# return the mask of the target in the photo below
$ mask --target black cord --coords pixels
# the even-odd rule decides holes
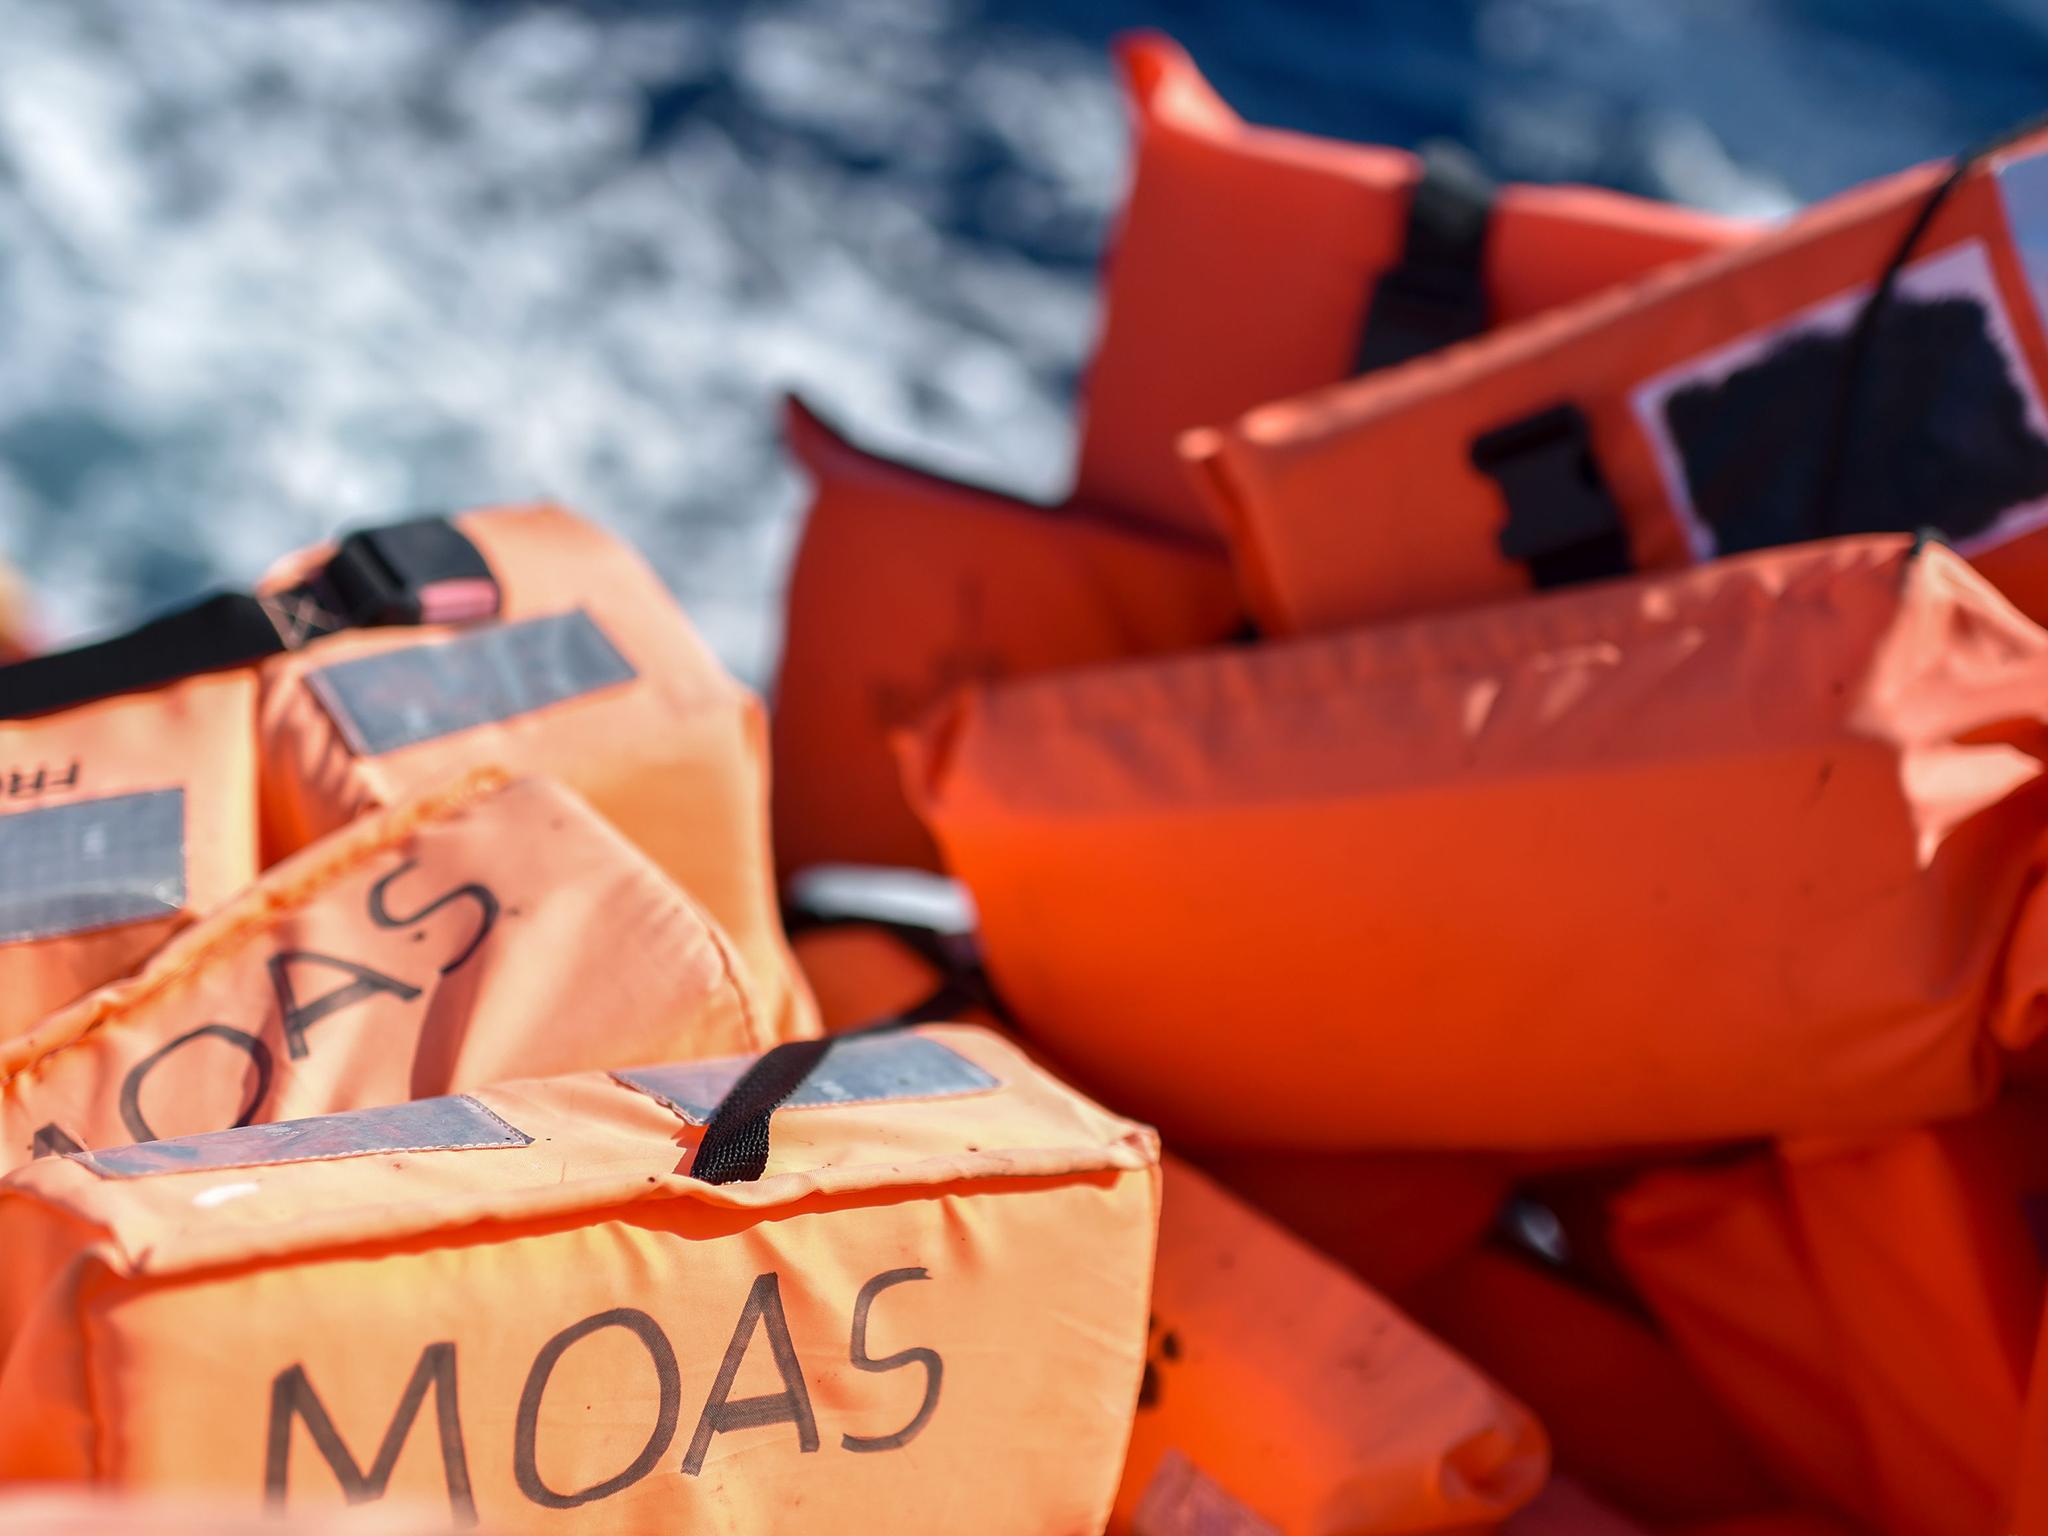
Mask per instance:
[[[1837,398],[1829,444],[1816,490],[1816,527],[1831,535],[1844,531],[1845,515],[1841,500],[1850,447],[1873,339],[1891,301],[1901,274],[1934,220],[1958,186],[1982,161],[2020,139],[2048,127],[2048,113],[2042,113],[2006,129],[1957,157],[1947,176],[1927,195],[1908,231],[1893,252],[1852,328],[1844,354],[1843,375]]]

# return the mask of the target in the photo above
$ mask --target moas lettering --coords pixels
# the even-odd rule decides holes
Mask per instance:
[[[512,1469],[519,1495],[545,1509],[572,1509],[612,1497],[655,1474],[669,1458],[683,1422],[686,1374],[667,1333],[652,1315],[635,1307],[619,1307],[593,1314],[560,1329],[538,1349],[525,1375],[513,1424]],[[366,1467],[351,1447],[366,1445],[363,1425],[337,1426],[303,1363],[281,1370],[271,1384],[264,1473],[266,1497],[275,1508],[289,1505],[296,1445],[308,1442],[351,1505],[384,1498],[402,1452],[432,1398],[432,1428],[451,1511],[466,1526],[479,1518],[461,1409],[459,1348],[452,1340],[426,1344]],[[775,1430],[800,1454],[818,1454],[822,1441],[806,1378],[786,1321],[777,1273],[757,1275],[746,1295],[722,1358],[713,1372],[675,1472],[697,1478],[718,1436]],[[584,1415],[548,1415],[549,1384],[562,1361],[588,1338],[613,1331],[625,1334],[645,1353],[656,1387],[646,1438],[614,1473],[577,1489],[552,1486],[541,1471],[543,1446],[550,1436],[573,1436]],[[900,1425],[846,1425],[836,1441],[840,1453],[869,1454],[900,1450],[924,1430],[939,1406],[944,1364],[936,1350],[919,1346],[876,1358],[867,1347],[871,1310],[888,1289],[931,1278],[923,1266],[880,1272],[862,1285],[852,1304],[847,1360],[859,1372],[883,1374],[914,1368],[923,1371],[923,1395],[914,1413]],[[781,1386],[778,1391],[740,1398],[732,1394],[741,1369],[752,1349],[765,1349]]]

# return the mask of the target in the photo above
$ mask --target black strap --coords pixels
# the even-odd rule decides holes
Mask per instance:
[[[1619,508],[1602,477],[1591,448],[1587,419],[1576,406],[1564,403],[1487,432],[1474,440],[1470,454],[1473,465],[1498,483],[1509,510],[1498,540],[1504,557],[1528,565],[1535,587],[1547,588],[1624,575],[1631,569],[1629,542]]]
[[[0,667],[0,719],[14,719],[54,711],[212,671],[245,666],[345,628],[467,620],[495,614],[500,594],[480,551],[445,518],[429,517],[352,533],[341,541],[329,562],[299,587],[264,596],[228,592],[213,595],[110,639]]]
[[[1433,147],[1424,154],[1422,175],[1411,200],[1403,252],[1398,263],[1379,277],[1355,355],[1358,372],[1391,366],[1485,332],[1490,320],[1484,277],[1485,246],[1498,189],[1475,162],[1461,152]]]
[[[712,1113],[692,1163],[691,1176],[713,1185],[756,1180],[764,1174],[770,1150],[770,1123],[776,1110],[804,1085],[838,1042],[893,1031],[920,1023],[945,1021],[980,1007],[1000,1018],[1007,1017],[964,936],[940,934],[908,924],[798,911],[789,919],[792,932],[847,926],[880,927],[911,946],[945,972],[939,986],[923,1000],[899,1014],[821,1039],[787,1042],[761,1055],[736,1082]]]

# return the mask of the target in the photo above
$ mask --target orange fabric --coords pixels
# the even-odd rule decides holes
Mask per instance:
[[[1667,482],[1659,444],[1634,396],[1641,384],[1830,301],[1853,298],[1873,284],[1947,168],[1930,165],[1825,201],[1779,230],[1699,261],[1673,266],[1534,321],[1415,364],[1259,406],[1226,424],[1220,416],[1183,440],[1183,449],[1229,538],[1249,606],[1262,628],[1275,633],[1317,632],[1451,605],[1517,596],[1529,590],[1529,571],[1498,547],[1508,511],[1499,486],[1471,458],[1475,438],[1566,401],[1588,419],[1593,455],[1621,513],[1638,569],[1685,563],[1717,547],[1714,532],[1696,523]],[[2035,381],[2048,380],[2048,344],[1990,172],[1981,168],[1965,179],[1921,240],[1914,264],[1949,254],[2004,310],[2019,364]],[[2014,593],[2036,618],[2048,618],[2048,556],[2031,547],[1989,563],[2015,567]],[[1804,422],[1810,401],[1786,400],[1785,421]],[[1780,444],[1759,444],[1757,452],[1783,458]],[[2014,153],[2048,145],[2036,136]]]
[[[788,443],[814,485],[811,507],[791,576],[786,637],[774,706],[776,834],[781,865],[788,872],[822,862],[938,867],[932,843],[904,802],[887,745],[888,732],[912,722],[957,683],[1031,674],[1089,662],[1189,648],[1222,639],[1240,623],[1229,567],[1217,553],[1170,537],[1144,534],[1076,507],[1044,509],[957,484],[862,453],[792,400],[787,407]]]
[[[530,711],[379,753],[359,754],[315,690],[322,671],[349,660],[460,643],[479,629],[409,628],[346,631],[264,663],[260,720],[266,845],[272,860],[378,806],[392,804],[474,767],[498,765],[546,775],[577,791],[715,916],[736,944],[772,1028],[786,1035],[815,1027],[779,928],[769,844],[765,721],[758,701],[720,667],[649,567],[619,540],[555,507],[529,507],[465,513],[453,520],[483,555],[500,587],[502,624],[583,612],[636,674],[628,680]],[[318,552],[291,557],[266,579],[268,589],[287,585]]]
[[[1154,33],[1124,39],[1118,50],[1135,121],[1133,184],[1106,266],[1101,341],[1085,382],[1077,493],[1170,527],[1214,538],[1215,526],[1175,460],[1174,439],[1184,429],[1223,421],[1257,404],[1349,378],[1377,279],[1399,259],[1420,161],[1406,151],[1327,140],[1246,124],[1218,97],[1177,44]],[[1587,187],[1509,186],[1498,198],[1487,237],[1483,273],[1495,323],[1517,320],[1679,258],[1747,240],[1751,226]]]
[[[1790,1144],[1779,1154],[1728,1167],[1652,1174],[1616,1202],[1617,1251],[1643,1293],[1765,1455],[1801,1486],[1858,1518],[1904,1533],[1995,1533],[2008,1501],[2042,1274],[2024,1214],[2021,1189],[1982,1119],[1879,1138]]]
[[[1767,1157],[1724,1169],[1664,1171],[1648,1177],[1615,1204],[1617,1250],[1651,1309],[1684,1350],[1693,1367],[1787,1484],[1867,1522],[1876,1517],[1879,1470],[1857,1426],[1854,1402],[1841,1368],[1847,1343],[1813,1280],[1779,1166]]]
[[[1531,1407],[1548,1432],[1558,1466],[1603,1500],[1649,1525],[1718,1518],[1772,1509],[1785,1502],[1711,1398],[1705,1394],[1677,1352],[1645,1324],[1521,1260],[1484,1249],[1458,1259],[1404,1299],[1417,1319]]]
[[[792,938],[792,948],[818,1006],[824,1032],[834,1034],[904,1012],[930,998],[942,980],[939,969],[883,928],[873,924],[849,923],[802,931]]]
[[[2021,1453],[2016,1462],[2016,1473],[2010,1525],[2014,1536],[2048,1536],[2048,1316],[2044,1321],[2030,1372],[2028,1397],[2023,1419]]]
[[[848,1532],[886,1514],[892,1531],[958,1533],[970,1489],[973,1528],[1003,1536],[1100,1529],[1109,1512],[1140,1380],[1158,1200],[1157,1138],[1072,1094],[986,1031],[937,1027],[918,1042],[993,1079],[974,1092],[783,1110],[764,1179],[715,1187],[684,1176],[700,1134],[662,1100],[601,1073],[502,1086],[472,1096],[138,1148],[188,1171],[103,1178],[82,1158],[46,1158],[0,1183],[1,1476],[87,1480],[112,1489],[276,1502],[292,1513],[337,1507],[344,1493],[468,1513],[496,1532]],[[482,1145],[431,1135],[377,1155],[346,1155],[414,1125],[399,1114],[483,1127]],[[262,1131],[252,1155],[307,1159],[227,1166]]]
[[[136,976],[82,999],[0,1049],[0,1171],[45,1155],[403,1101],[519,1077],[761,1049],[775,1043],[729,942],[705,913],[571,793],[539,779],[512,783],[487,770],[459,785],[388,812],[373,813],[272,868],[255,886],[167,944]]]
[[[183,892],[169,895],[170,915],[0,942],[0,1040],[28,1029],[47,1013],[103,983],[128,974],[171,935],[243,887],[257,873],[256,766],[253,736],[255,689],[252,677],[236,673],[200,677],[146,692],[120,696],[59,713],[0,722],[0,819],[148,793],[181,792]],[[10,855],[10,881],[29,879],[25,854]]]
[[[0,1496],[0,1527],[13,1536],[281,1536],[433,1536],[451,1530],[446,1517],[425,1513],[413,1518],[382,1518],[359,1511],[329,1519],[300,1519],[283,1522],[261,1516],[226,1511],[214,1504],[179,1501],[133,1500],[56,1490]]]
[[[1398,1299],[1461,1254],[1474,1248],[1493,1224],[1508,1193],[1508,1175],[1500,1160],[1449,1153],[1315,1153],[1235,1150],[1201,1153],[1202,1167],[1233,1192],[1380,1291]]]
[[[2048,640],[1947,550],[1872,536],[1771,551],[1690,571],[1346,635],[1098,669],[967,693],[905,751],[908,787],[977,904],[990,973],[1024,1028],[1093,1087],[1193,1145],[1499,1148],[1581,1147],[1894,1126],[1977,1107],[1996,1081],[1991,1007],[2004,940],[2039,865]],[[2038,1026],[2027,1008],[2048,972],[2019,948],[1992,1021],[2004,1044],[2021,1045]]]
[[[1161,1536],[1207,1529],[1276,1530],[1308,1536],[1453,1530],[1498,1520],[1534,1496],[1548,1472],[1544,1433],[1526,1411],[1365,1286],[1264,1219],[1181,1160],[1167,1160],[1153,1303],[1151,1354],[1110,1536]],[[1218,1510],[1237,1512],[1245,1526],[1228,1525]]]

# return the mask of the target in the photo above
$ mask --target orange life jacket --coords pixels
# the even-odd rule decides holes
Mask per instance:
[[[1194,647],[1222,639],[1240,623],[1231,575],[1220,554],[1180,538],[1147,533],[1075,506],[1048,510],[954,483],[861,452],[793,400],[786,409],[789,446],[813,483],[812,501],[790,580],[786,633],[773,711],[776,839],[781,866],[788,872],[825,862],[937,867],[937,852],[904,801],[887,742],[890,731],[911,725],[955,684],[1034,674],[1084,663]]]
[[[1757,554],[1699,569],[1356,633],[1093,670],[969,692],[906,751],[906,784],[977,904],[991,977],[1027,1032],[1099,1091],[1196,1146],[1541,1148],[1891,1127],[1977,1107],[1996,1082],[1996,1045],[2026,1043],[2045,969],[2036,902],[2014,927],[2040,865],[2048,640],[1944,548],[1868,536]]]
[[[2042,1269],[2025,1216],[2022,1187],[1982,1118],[1878,1138],[1789,1144],[1776,1154],[1727,1166],[1668,1170],[1648,1176],[1615,1203],[1616,1247],[1640,1291],[1757,1446],[1790,1481],[1858,1519],[1901,1534],[2002,1531],[2021,1437],[2022,1403],[2042,1290]]]
[[[359,1108],[468,1089],[511,1078],[766,1049],[777,1041],[728,940],[707,915],[573,794],[542,780],[513,781],[484,769],[454,787],[363,818],[275,866],[255,885],[170,942],[133,977],[88,996],[22,1037],[0,1043],[0,1171],[45,1155]]]
[[[1075,1096],[986,1031],[947,1027],[836,1043],[773,1121],[750,1099],[728,1151],[759,1135],[758,1177],[698,1176],[739,1085],[762,1070],[743,1059],[504,1084],[475,1094],[42,1160],[0,1182],[0,1479],[56,1478],[140,1493],[203,1494],[300,1513],[386,1499],[434,1507],[499,1532],[848,1531],[886,1514],[895,1531],[955,1534],[970,1503],[974,1528],[1000,1536],[1100,1529],[1108,1516],[1142,1372],[1158,1195],[1157,1138]],[[796,1046],[761,1059],[774,1074]]]
[[[1653,1528],[1775,1510],[1787,1501],[1675,1349],[1635,1315],[1598,1299],[1529,1262],[1484,1248],[1455,1260],[1403,1298],[1416,1319],[1528,1404],[1546,1428],[1559,1469],[1615,1508]]]
[[[766,1018],[778,1034],[804,1032],[811,1018],[777,921],[769,840],[765,718],[757,700],[720,667],[650,568],[621,541],[558,508],[539,506],[468,512],[448,520],[479,554],[495,592],[495,615],[487,624],[348,628],[264,661],[259,737],[264,765],[264,831],[270,857],[286,853],[372,809],[423,791],[473,767],[497,764],[551,777],[579,793],[720,921],[751,974]],[[266,594],[296,587],[329,552],[315,549],[285,560],[261,585]]]
[[[1758,240],[1612,289],[1583,303],[1408,368],[1264,405],[1185,440],[1229,539],[1253,616],[1271,632],[1317,631],[1548,586],[1852,531],[1942,529],[2032,616],[2048,620],[2048,540],[2031,536],[2048,518],[2048,340],[2027,263],[2048,214],[2048,135],[2036,135],[1964,174],[1936,205],[1950,168],[1927,165],[1829,200]],[[1935,214],[1906,249],[1926,210]]]
[[[1222,422],[1258,404],[1335,382],[1578,298],[1679,258],[1748,241],[1747,224],[1585,187],[1510,186],[1496,192],[1470,173],[1450,175],[1406,152],[1247,125],[1218,97],[1177,44],[1155,33],[1124,38],[1118,49],[1135,123],[1133,184],[1106,262],[1101,339],[1085,380],[1077,496],[1182,531],[1214,538],[1217,529],[1175,459],[1175,439],[1184,429]]]
[[[1460,1530],[1502,1519],[1530,1499],[1548,1474],[1548,1448],[1542,1430],[1526,1410],[1356,1279],[1283,1232],[1183,1161],[1168,1158],[1154,1283],[1151,1352],[1110,1536],[1154,1536],[1201,1529],[1386,1533]]]
[[[197,677],[152,691],[99,700],[59,713],[0,720],[0,1041],[31,1028],[45,1014],[134,969],[167,938],[244,886],[258,871],[253,677],[245,672]],[[0,669],[0,714],[4,714],[7,675]]]

